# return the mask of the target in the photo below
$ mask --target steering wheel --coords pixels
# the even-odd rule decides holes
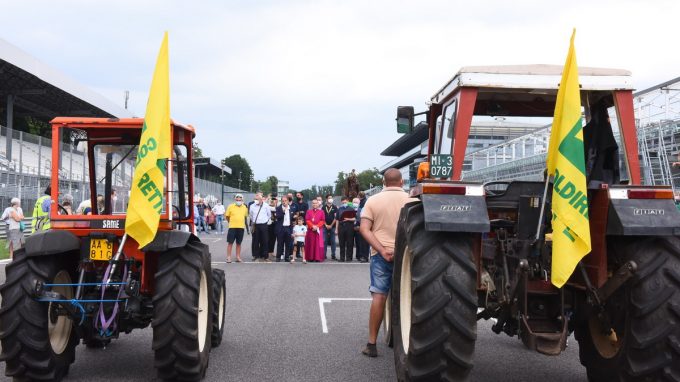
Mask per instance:
[[[509,186],[511,182],[512,181],[491,181],[493,182],[488,182],[483,185],[485,193],[490,196],[497,196],[504,195],[507,190],[507,186]],[[489,188],[489,186],[493,186],[495,185],[506,185],[505,189],[501,190],[496,190]]]
[[[58,214],[61,215],[69,215],[68,211],[60,204],[57,204],[58,210]]]

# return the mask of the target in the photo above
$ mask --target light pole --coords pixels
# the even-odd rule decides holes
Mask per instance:
[[[241,170],[240,172],[239,170],[238,186],[239,190],[241,190],[242,174]]]
[[[221,202],[224,203],[224,168],[225,166],[223,160],[221,163]]]

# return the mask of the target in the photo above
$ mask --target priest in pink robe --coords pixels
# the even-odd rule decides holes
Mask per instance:
[[[307,226],[307,232],[305,240],[305,259],[308,261],[322,262],[324,260],[322,227],[325,225],[325,215],[317,200],[312,200],[312,208],[306,212],[305,218]]]

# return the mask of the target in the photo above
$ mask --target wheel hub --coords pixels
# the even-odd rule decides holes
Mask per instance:
[[[602,326],[599,320],[595,315],[589,319],[589,329],[593,344],[603,358],[611,359],[618,354],[621,346],[621,341],[613,327],[610,334],[603,333]]]
[[[399,297],[400,305],[399,309],[400,319],[400,329],[404,354],[408,354],[410,343],[411,317],[411,298],[412,294],[411,285],[411,270],[412,254],[408,245],[403,252],[400,282],[400,290]]]
[[[51,348],[55,354],[62,354],[65,350],[70,340],[72,328],[72,322],[70,318],[65,315],[57,315],[57,304],[50,303],[47,310],[48,320],[48,331]],[[53,284],[68,284],[72,283],[71,278],[68,272],[62,270],[54,277]],[[66,299],[72,299],[74,294],[72,287],[66,286],[55,286],[52,291],[59,293]]]
[[[218,327],[221,329],[223,326],[224,317],[225,299],[225,292],[224,288],[220,287],[219,307],[218,312]]]
[[[209,296],[207,284],[207,280],[204,270],[201,274],[199,291],[197,319],[198,329],[198,337],[199,351],[203,352],[206,342],[206,338],[208,319],[208,313],[209,311],[208,306],[209,300],[208,296]]]

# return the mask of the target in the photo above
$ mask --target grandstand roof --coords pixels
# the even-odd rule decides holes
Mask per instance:
[[[58,116],[112,117],[123,118],[133,117],[132,113],[57,70],[44,63],[15,46],[0,38],[0,94],[1,99],[0,107],[4,108],[4,98],[8,95],[14,95],[14,116],[33,116],[46,121]]]
[[[429,130],[426,122],[423,121],[419,123],[414,127],[413,132],[405,134],[399,138],[388,147],[379,154],[385,156],[399,156],[419,145],[423,142],[428,139]]]

